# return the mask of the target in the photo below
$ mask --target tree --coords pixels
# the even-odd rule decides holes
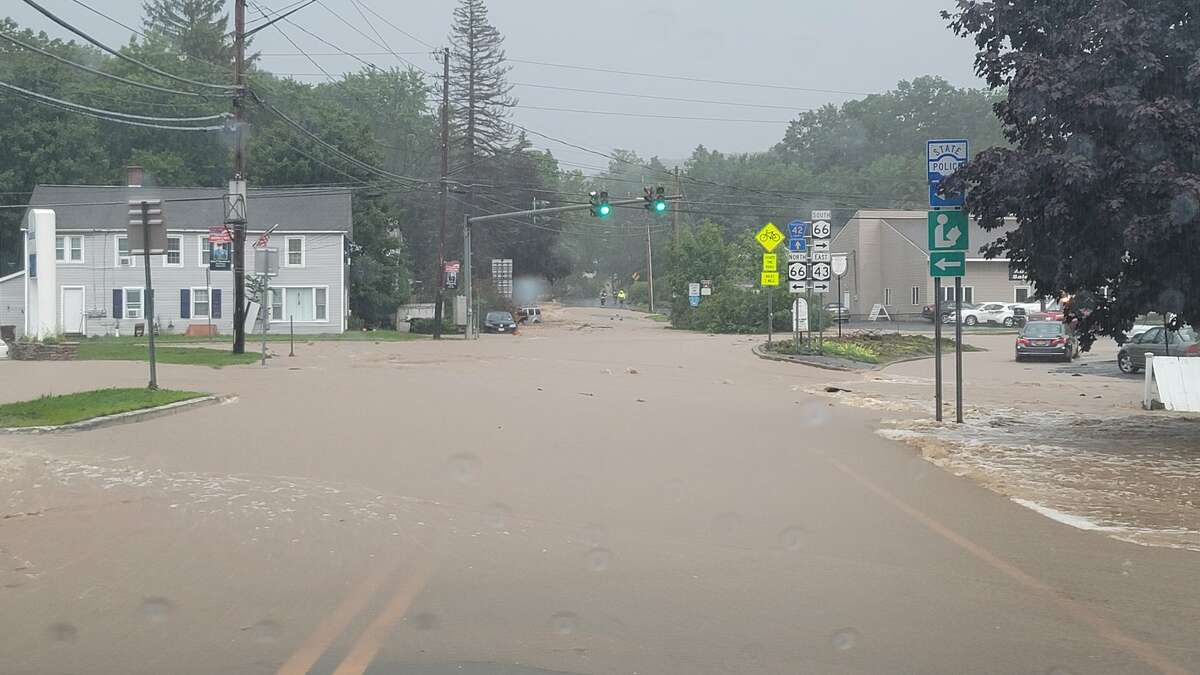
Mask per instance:
[[[992,148],[980,153],[956,180],[968,188],[967,208],[988,230],[1002,227],[1005,217],[1015,217],[1017,226],[986,249],[986,256],[1005,256],[1024,270],[1041,294],[1074,296],[1067,318],[1078,321],[1087,347],[1098,334],[1122,338],[1138,314],[1149,310],[1178,313],[1177,321],[1200,322],[1200,226],[1200,153],[1200,19],[1195,4],[1166,0],[1068,2],[959,0],[956,12],[942,14],[957,35],[972,36],[977,47],[976,70],[993,90],[1007,90],[994,109],[1013,148]]]
[[[228,15],[224,13],[225,0],[149,0],[143,3],[144,16],[143,24],[150,40],[161,39],[177,54],[212,64],[231,64],[234,56],[232,43],[227,29]]]
[[[481,0],[461,0],[454,11],[451,35],[451,98],[454,131],[462,138],[465,162],[475,162],[481,154],[490,155],[499,152],[512,138],[512,130],[506,119],[516,102],[509,94],[513,86],[506,81],[510,66],[506,65],[502,34],[488,21],[486,4]]]

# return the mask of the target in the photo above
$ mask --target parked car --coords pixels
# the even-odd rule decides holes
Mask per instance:
[[[824,306],[824,310],[831,315],[834,320],[840,323],[848,322],[850,319],[850,310],[840,303],[835,302],[833,303],[828,303]]]
[[[1145,354],[1149,352],[1155,356],[1180,356],[1195,357],[1200,356],[1200,346],[1196,332],[1190,327],[1185,326],[1176,331],[1168,331],[1162,327],[1153,327],[1138,335],[1122,347],[1118,354],[1118,366],[1122,373],[1136,373],[1145,367]]]
[[[1019,361],[1034,357],[1054,357],[1069,362],[1078,355],[1080,350],[1078,341],[1071,329],[1061,322],[1053,321],[1029,321],[1019,332],[1015,346],[1015,359]]]
[[[955,306],[953,301],[943,302],[941,309],[941,318],[943,322],[951,322],[954,320],[950,317],[955,313]],[[922,310],[922,316],[928,320],[933,320],[934,312],[934,305],[925,305]],[[963,302],[962,307],[964,312],[970,309],[974,309],[978,307],[975,303],[967,302]]]
[[[962,324],[972,326],[983,323],[999,324],[1010,328],[1016,324],[1015,314],[1009,305],[1001,303],[985,303],[968,309],[964,306],[962,312]],[[954,312],[953,307],[946,318],[946,322],[952,323],[954,319]]]
[[[1015,325],[1022,328],[1029,320],[1028,314],[1026,308],[1020,304],[1011,304],[1007,306],[1013,313]]]
[[[486,314],[483,330],[486,333],[513,333],[516,328],[516,324],[511,314],[506,311],[491,311]]]

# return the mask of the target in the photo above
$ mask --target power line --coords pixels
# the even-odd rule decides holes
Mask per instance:
[[[743,82],[719,80],[676,75],[650,73],[565,64],[524,59],[508,58],[507,60],[512,62],[567,69],[653,78],[735,86],[821,93],[870,96],[872,92],[800,87],[789,85]]]
[[[419,70],[423,70],[411,62],[403,58],[395,51],[391,47],[367,17],[360,6],[358,0],[350,0],[351,3],[367,25],[376,36],[382,44],[380,46],[390,52],[392,56],[402,63]],[[320,4],[328,10],[328,6],[321,2]]]
[[[88,5],[80,0],[71,0],[77,5],[117,25],[122,27],[143,38],[147,37],[145,33],[137,29],[127,25],[112,17]]]
[[[4,82],[0,82],[0,86],[30,97],[40,100],[54,103],[64,107],[77,108],[82,111],[86,111],[94,114],[127,119],[158,122],[170,122],[175,123],[212,121],[229,117],[224,113],[203,116],[187,117],[169,117],[147,116],[95,108],[38,93]]]
[[[128,56],[123,53],[108,46],[62,19],[43,7],[33,0],[24,0],[24,2],[57,24],[75,34],[99,48],[121,59],[164,77],[194,86],[217,89],[228,91],[233,88],[228,85],[220,85],[193,80],[172,74]]]
[[[370,6],[366,4],[365,0],[358,1],[371,13],[390,27],[413,40],[427,47],[432,50],[436,50],[437,47],[406,31],[375,11]]]
[[[774,109],[787,110],[799,112],[807,109],[784,105],[740,102],[663,96],[606,90],[599,90],[522,82],[512,82],[513,85],[520,86],[571,92],[595,94],[653,100],[734,106],[758,109]]]
[[[422,55],[427,52],[421,51],[356,51],[354,52],[307,52],[307,55],[318,56],[344,56],[348,55],[361,56],[384,56],[397,54],[406,55]],[[269,57],[275,57],[298,56],[306,55],[306,52],[273,51],[269,52],[257,52],[258,56]],[[286,73],[276,73],[279,74],[288,74]]]
[[[739,119],[731,118],[665,115],[648,113],[639,113],[577,109],[516,104],[512,107],[525,109],[599,115],[642,118],[718,122],[745,123],[788,124],[790,120]]]
[[[175,122],[202,121],[215,118],[223,118],[223,115],[191,118],[171,118],[133,115],[89,107],[36,93],[1,81],[0,88],[5,88],[13,91],[23,98],[58,109],[106,121],[140,127],[180,131],[199,131],[206,132],[226,130],[225,125],[213,126],[183,126],[158,124],[157,122]],[[151,122],[137,121],[139,120],[150,120]]]
[[[115,81],[141,88],[168,94],[206,98],[214,95],[194,92],[190,92],[167,88],[143,82],[132,80],[96,69],[82,64],[76,63],[53,53],[24,42],[4,33],[0,32],[0,37],[9,41],[27,50],[32,51],[69,66]]]

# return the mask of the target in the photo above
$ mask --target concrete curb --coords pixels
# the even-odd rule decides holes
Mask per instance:
[[[142,409],[93,418],[68,424],[52,426],[18,427],[0,428],[0,435],[36,434],[84,431],[94,429],[136,422],[176,413],[188,408],[199,407],[236,401],[236,396],[208,395],[151,408]]]
[[[757,344],[752,349],[753,353],[760,358],[768,360],[799,364],[825,370],[844,372],[861,372],[874,369],[864,364],[864,368],[856,368],[841,366],[829,363],[817,361],[813,359],[788,355],[770,353],[765,350],[765,344]]]

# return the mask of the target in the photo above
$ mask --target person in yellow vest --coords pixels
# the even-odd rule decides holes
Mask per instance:
[[[617,297],[620,307],[624,308],[626,299],[626,291],[622,288],[617,292]]]

